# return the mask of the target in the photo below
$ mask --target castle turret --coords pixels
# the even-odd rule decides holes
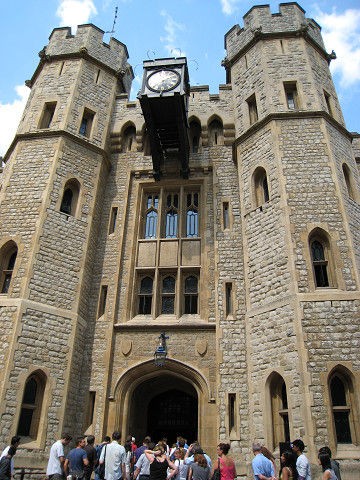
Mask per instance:
[[[52,32],[49,43],[40,53],[40,63],[28,84],[31,88],[31,93],[15,138],[5,158],[6,164],[0,197],[0,216],[1,230],[0,249],[3,275],[1,279],[1,313],[3,325],[12,324],[11,335],[2,339],[2,353],[9,367],[2,378],[1,403],[2,407],[1,438],[4,443],[11,435],[18,434],[23,437],[22,447],[43,449],[64,430],[83,432],[86,427],[86,411],[78,409],[79,397],[87,402],[88,390],[85,385],[83,368],[89,368],[83,356],[84,346],[90,335],[87,312],[92,267],[95,254],[95,241],[94,234],[102,206],[101,197],[110,168],[108,151],[111,117],[116,95],[129,93],[132,76],[126,46],[113,38],[108,45],[103,42],[103,32],[92,25],[80,25],[74,37],[68,28],[58,28]]]
[[[353,442],[358,433],[349,415],[345,434],[334,411],[336,383],[340,377],[344,392],[351,390],[351,370],[357,363],[355,351],[356,341],[349,341],[347,358],[349,369],[339,362],[343,346],[341,338],[344,333],[352,331],[354,318],[359,322],[358,312],[359,290],[357,231],[360,219],[357,204],[360,180],[351,146],[352,137],[346,130],[329,69],[330,56],[325,51],[318,24],[307,18],[298,3],[280,4],[280,12],[272,15],[268,6],[253,7],[244,17],[244,27],[235,26],[225,37],[227,56],[224,63],[233,89],[236,117],[236,154],[239,176],[240,203],[243,221],[245,277],[247,311],[246,315],[249,380],[253,394],[250,398],[248,415],[253,419],[249,438],[259,438],[273,450],[282,442],[301,436],[309,447],[311,460],[316,463],[316,445],[329,444],[339,457],[346,454],[346,443]],[[324,379],[329,386],[327,401],[320,405],[317,399],[324,393]],[[265,388],[264,396],[255,394]],[[327,429],[322,421],[328,417]],[[332,337],[331,345],[325,342]]]

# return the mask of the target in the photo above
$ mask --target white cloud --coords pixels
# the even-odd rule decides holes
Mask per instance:
[[[91,16],[97,14],[97,10],[93,1],[94,0],[60,0],[60,3],[56,12],[56,14],[60,19],[60,26],[70,26],[73,32],[75,31],[78,25],[88,23]]]
[[[322,26],[322,34],[327,51],[336,51],[337,59],[332,61],[330,67],[333,74],[339,76],[340,86],[346,88],[351,86],[360,81],[360,9],[349,9],[339,14],[334,8],[332,13],[328,14],[318,10],[315,20]]]
[[[220,0],[222,11],[225,15],[231,15],[237,11],[237,5],[239,2],[239,0]]]
[[[175,21],[167,12],[163,10],[160,13],[166,20],[164,28],[167,35],[160,37],[160,41],[163,43],[166,50],[169,55],[177,57],[186,55],[179,45],[178,33],[185,30],[185,26],[182,24]]]
[[[12,103],[0,104],[0,130],[1,134],[0,139],[0,156],[4,156],[14,137],[30,92],[30,89],[24,85],[14,87],[18,97]]]

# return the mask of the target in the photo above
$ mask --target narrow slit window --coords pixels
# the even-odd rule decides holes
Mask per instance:
[[[285,84],[284,82],[284,87],[287,104],[288,109],[291,110],[295,110],[299,108],[299,106],[297,88],[296,82],[286,82]]]
[[[12,277],[15,264],[17,256],[17,248],[8,258],[8,259],[5,264],[5,268],[2,273],[2,280],[1,293],[3,294],[7,294],[9,290]]]
[[[109,234],[113,234],[115,231],[117,218],[118,212],[118,207],[112,207],[111,211],[109,229]]]
[[[45,129],[50,128],[52,122],[56,107],[56,102],[47,102],[44,107],[39,127],[41,129]]]
[[[91,133],[95,113],[85,108],[84,112],[80,126],[79,132],[80,134],[89,138]]]
[[[333,114],[331,104],[331,98],[329,94],[324,90],[324,94],[327,110],[330,115],[333,116]]]
[[[106,285],[102,285],[101,287],[99,303],[98,316],[98,318],[104,315],[106,310],[107,295],[108,291],[108,286]]]
[[[235,429],[236,425],[236,394],[229,394],[228,397],[228,409],[229,429],[229,433],[233,431]]]
[[[225,229],[229,229],[230,227],[229,207],[229,202],[223,202],[223,228]]]
[[[347,384],[339,375],[334,375],[330,382],[330,391],[332,403],[333,418],[335,429],[336,439],[338,443],[350,444],[352,443],[352,439],[350,423],[350,407],[348,403],[348,391],[349,389]]]
[[[232,283],[226,283],[225,286],[225,294],[226,312],[226,316],[229,316],[233,314],[233,298],[232,287]]]
[[[248,105],[249,116],[250,124],[251,125],[258,121],[258,113],[256,99],[255,94],[254,93],[250,98],[246,100],[246,101]]]

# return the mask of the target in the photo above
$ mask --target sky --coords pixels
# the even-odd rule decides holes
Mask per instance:
[[[14,136],[30,91],[24,81],[31,78],[39,62],[38,52],[47,44],[53,28],[67,26],[75,33],[77,24],[92,23],[104,31],[104,40],[107,44],[111,35],[126,44],[129,52],[129,62],[132,66],[135,74],[131,95],[134,100],[141,84],[142,62],[149,59],[183,56],[187,57],[191,85],[209,85],[211,93],[218,93],[218,86],[225,83],[225,71],[220,62],[225,58],[224,36],[236,23],[243,27],[243,16],[254,5],[268,3],[273,14],[279,12],[279,2],[232,0],[1,0],[0,23],[2,38],[0,45],[0,157],[5,154]],[[337,59],[331,62],[331,70],[348,130],[360,132],[360,118],[358,114],[360,93],[360,0],[319,0],[315,2],[305,0],[297,2],[306,12],[306,17],[315,19],[321,26],[327,52],[336,51]]]

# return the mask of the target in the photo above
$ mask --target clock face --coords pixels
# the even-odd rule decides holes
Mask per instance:
[[[147,84],[149,89],[157,92],[168,91],[176,87],[180,82],[180,77],[179,73],[173,70],[165,69],[156,71],[149,76],[147,80]]]

